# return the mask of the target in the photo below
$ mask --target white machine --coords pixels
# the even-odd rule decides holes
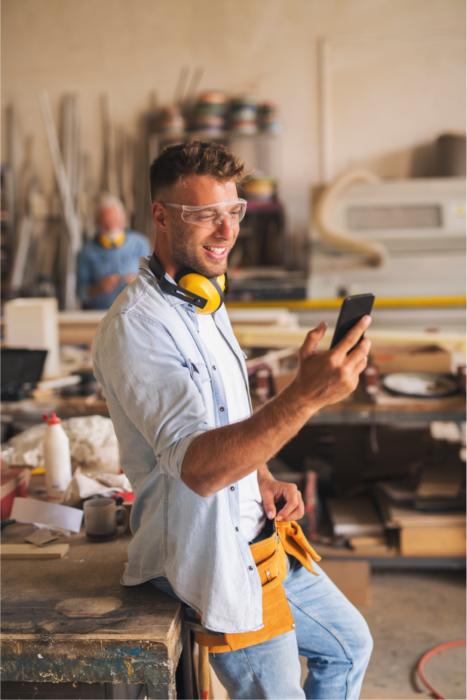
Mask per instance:
[[[464,178],[435,178],[380,181],[364,171],[355,171],[340,178],[325,191],[318,203],[311,229],[311,256],[307,296],[312,299],[333,298],[372,291],[378,298],[407,299],[425,297],[464,297],[466,288],[465,195],[466,182]],[[367,180],[362,184],[355,184],[355,180]]]

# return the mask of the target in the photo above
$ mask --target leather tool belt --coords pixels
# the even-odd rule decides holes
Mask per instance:
[[[308,542],[299,525],[294,521],[288,522],[275,522],[275,531],[269,538],[249,545],[262,583],[263,627],[258,631],[219,635],[208,635],[196,632],[195,641],[202,646],[209,646],[209,653],[221,653],[237,650],[258,644],[295,629],[295,623],[288,603],[283,585],[287,572],[287,553],[298,559],[307,570],[317,575],[313,568],[312,561],[318,561],[322,558],[316,553]]]

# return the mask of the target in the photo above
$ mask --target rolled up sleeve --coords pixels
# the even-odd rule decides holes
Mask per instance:
[[[93,349],[95,375],[103,386],[118,437],[131,439],[136,429],[151,447],[157,462],[156,468],[162,472],[180,480],[183,459],[189,446],[197,436],[210,429],[208,413],[199,389],[192,377],[192,373],[174,339],[166,329],[158,323],[132,313],[125,312],[113,318]],[[112,405],[117,408],[113,416]]]

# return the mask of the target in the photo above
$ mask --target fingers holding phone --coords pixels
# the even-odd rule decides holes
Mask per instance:
[[[303,392],[307,394],[311,401],[317,401],[323,406],[333,404],[343,399],[355,390],[358,384],[360,373],[365,369],[371,342],[362,336],[372,321],[366,310],[371,311],[374,295],[360,295],[344,300],[331,347],[326,353],[315,354],[315,347],[325,330],[322,324],[309,333],[299,353],[299,369],[296,380]]]
[[[371,323],[371,316],[365,315],[357,321],[355,325],[351,327],[339,342],[334,347],[331,343],[331,351],[344,359],[346,357],[354,359],[362,354],[357,352],[363,348],[364,353],[366,349],[366,354],[367,356],[371,345],[370,341],[363,336],[365,332]]]

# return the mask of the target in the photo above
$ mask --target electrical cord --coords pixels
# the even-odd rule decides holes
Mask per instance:
[[[417,670],[418,675],[423,684],[424,684],[437,699],[442,700],[446,700],[446,698],[437,691],[427,680],[423,672],[423,668],[426,661],[433,656],[438,653],[449,648],[450,648],[467,644],[465,639],[446,643],[438,646],[432,649],[425,654],[418,663]]]

